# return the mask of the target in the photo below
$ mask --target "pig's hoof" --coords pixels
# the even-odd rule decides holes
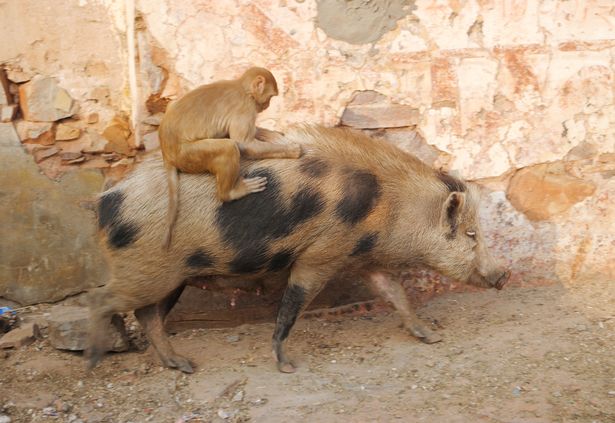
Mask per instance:
[[[438,334],[424,327],[412,327],[410,330],[413,335],[420,340],[425,343],[430,344],[436,343],[442,341],[442,337]]]
[[[177,369],[185,373],[190,374],[194,372],[193,368],[189,360],[183,357],[179,356],[174,356],[166,359],[164,363],[167,367]]]
[[[442,341],[442,337],[436,333],[435,332],[431,332],[431,333],[423,337],[418,338],[423,342],[427,344],[431,344],[436,343]]]
[[[277,365],[279,371],[283,373],[295,373],[296,371],[296,367],[290,362],[278,362]]]

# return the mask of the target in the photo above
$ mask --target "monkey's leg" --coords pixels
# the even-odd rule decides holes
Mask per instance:
[[[442,340],[441,336],[429,329],[418,317],[411,307],[408,301],[407,296],[401,284],[393,280],[387,275],[383,273],[377,272],[369,274],[369,282],[374,291],[386,301],[392,304],[401,317],[405,328],[410,331],[413,335],[422,341],[429,344],[438,342]]]
[[[176,167],[181,171],[188,173],[199,173],[210,172],[216,176],[218,197],[222,201],[232,201],[253,193],[259,192],[265,189],[267,181],[266,177],[244,178],[240,177],[240,151],[237,143],[229,139],[204,139],[182,144]]]
[[[285,158],[291,158],[295,159],[301,157],[302,153],[301,145],[297,144],[277,144],[258,141],[245,142],[237,142],[240,151],[242,156],[249,159]]]
[[[326,283],[329,273],[323,274],[316,271],[311,267],[303,265],[294,266],[290,273],[289,283],[284,293],[278,313],[272,342],[273,346],[273,352],[277,362],[277,366],[280,371],[284,373],[292,373],[296,371],[296,367],[288,358],[286,354],[284,345],[287,338],[298,317],[305,309],[320,291]]]
[[[168,367],[178,369],[185,373],[193,373],[193,368],[189,360],[175,353],[164,330],[164,321],[169,312],[177,301],[184,289],[185,285],[182,285],[173,291],[162,300],[156,304],[149,305],[135,310],[135,315],[140,324],[143,328],[148,339],[157,352],[163,364]]]

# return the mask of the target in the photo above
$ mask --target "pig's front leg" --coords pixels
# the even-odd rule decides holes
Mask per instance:
[[[278,370],[284,373],[292,373],[296,371],[296,367],[293,362],[289,359],[285,351],[285,343],[296,320],[305,309],[321,290],[332,272],[330,269],[319,271],[317,267],[303,263],[296,262],[291,270],[289,282],[282,299],[278,313],[272,341],[273,353],[277,363]]]
[[[375,272],[368,275],[368,279],[373,290],[386,301],[392,304],[401,317],[405,328],[410,331],[413,335],[422,341],[429,344],[438,342],[442,340],[441,336],[429,329],[424,322],[420,320],[409,304],[406,294],[401,284],[394,280],[387,274],[379,272]]]

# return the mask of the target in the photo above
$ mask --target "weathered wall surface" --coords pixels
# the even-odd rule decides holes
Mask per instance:
[[[235,76],[252,63],[270,68],[279,80],[280,94],[260,119],[260,125],[282,129],[292,123],[305,121],[332,125],[343,124],[363,129],[417,153],[426,161],[477,181],[485,187],[484,216],[490,241],[499,257],[511,264],[517,281],[573,280],[582,273],[613,275],[615,244],[615,7],[610,1],[467,0],[367,1],[317,0],[188,0],[136,0],[140,121],[146,149],[155,148],[155,124],[167,102],[199,84]],[[15,42],[0,47],[0,62],[4,62],[10,79],[20,85],[38,73],[56,78],[81,107],[70,123],[82,129],[82,136],[71,145],[83,154],[83,162],[71,163],[55,155],[39,163],[56,160],[55,170],[46,172],[55,177],[78,166],[99,167],[109,174],[133,161],[136,146],[127,131],[122,137],[107,135],[104,148],[92,149],[92,137],[103,132],[117,112],[129,112],[124,0],[65,0],[50,6],[42,0],[12,1],[0,2],[0,24]],[[100,116],[96,123],[88,123],[93,112]]]
[[[53,181],[40,173],[32,158],[22,149],[17,133],[10,123],[0,123],[0,216],[0,232],[2,236],[0,243],[0,296],[24,304],[59,300],[69,295],[81,292],[86,288],[96,286],[105,281],[107,268],[96,240],[92,211],[84,208],[84,203],[93,199],[102,186],[103,179],[101,173],[90,170],[82,170],[69,174],[60,182]]]

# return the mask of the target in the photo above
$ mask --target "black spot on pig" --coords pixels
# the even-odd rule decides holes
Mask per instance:
[[[134,225],[130,223],[123,223],[119,224],[112,224],[109,229],[108,234],[108,242],[110,246],[117,249],[125,247],[129,245],[134,242],[138,233],[138,228]]]
[[[363,170],[352,170],[346,173],[344,183],[344,197],[337,203],[335,211],[336,215],[344,222],[354,225],[364,219],[374,208],[381,194],[381,187],[375,175]]]
[[[240,249],[249,244],[255,248],[265,245],[269,240],[282,238],[290,234],[298,225],[322,212],[324,208],[324,198],[315,188],[304,188],[294,194],[288,206],[285,205],[281,194],[279,178],[275,173],[267,169],[259,169],[249,173],[247,177],[265,176],[268,180],[267,187],[263,192],[246,196],[238,200],[224,203],[217,210],[217,224],[221,229],[224,240],[236,248]]]
[[[461,181],[442,171],[436,173],[439,180],[444,183],[444,184],[450,192],[465,192],[466,188],[465,184]]]
[[[241,249],[238,251],[229,265],[231,272],[241,274],[248,274],[257,272],[265,268],[269,260],[268,253],[268,249],[262,244],[254,244],[254,245]]]
[[[273,256],[269,262],[268,269],[270,271],[278,271],[282,270],[286,268],[291,264],[294,259],[294,255],[292,251],[288,250],[283,250],[273,255]]]
[[[207,268],[212,266],[214,262],[213,257],[202,249],[199,249],[186,258],[186,266],[193,268]]]
[[[113,225],[119,222],[120,210],[124,200],[124,193],[118,190],[107,193],[100,197],[98,204],[98,225],[100,229]]]
[[[125,198],[124,193],[120,191],[113,191],[103,195],[99,200],[98,205],[98,225],[101,230],[106,228],[108,237],[108,244],[113,248],[119,249],[127,246],[134,242],[137,236],[139,230],[137,225],[129,222],[122,221],[120,210]]]
[[[329,173],[330,169],[330,165],[325,161],[321,159],[313,157],[307,157],[302,159],[299,168],[300,172],[308,176],[316,178],[325,176]]]
[[[378,237],[378,233],[369,233],[360,238],[357,242],[353,250],[349,256],[355,256],[367,253],[373,250],[376,244]]]

